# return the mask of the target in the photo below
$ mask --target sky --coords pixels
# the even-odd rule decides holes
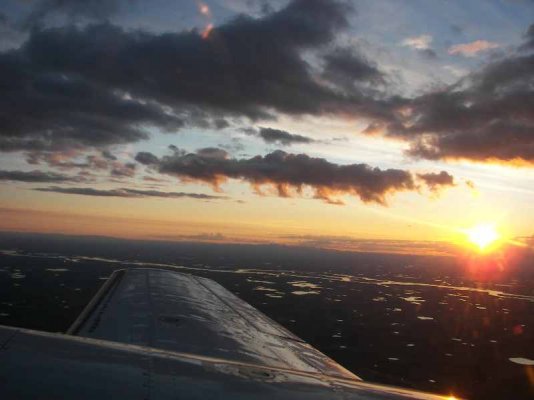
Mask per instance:
[[[291,0],[2,0],[0,7],[0,230],[108,236],[157,240],[298,244],[365,251],[443,253],[447,243],[460,241],[468,227],[483,223],[495,224],[502,236],[519,241],[534,234],[534,4],[531,0]]]

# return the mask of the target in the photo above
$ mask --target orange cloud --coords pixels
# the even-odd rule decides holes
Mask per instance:
[[[480,52],[500,47],[498,43],[486,41],[487,40],[478,40],[468,43],[453,45],[448,50],[449,55],[456,55],[460,54],[467,57],[474,57]]]

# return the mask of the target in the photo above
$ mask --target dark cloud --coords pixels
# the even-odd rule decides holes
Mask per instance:
[[[421,181],[425,182],[426,186],[432,191],[438,191],[445,187],[455,186],[454,177],[445,171],[441,171],[440,173],[421,173],[416,175]]]
[[[51,151],[134,142],[149,138],[143,128],[145,124],[156,125],[166,129],[178,129],[182,124],[181,120],[165,112],[162,107],[152,102],[144,103],[129,98],[126,94],[113,91],[97,83],[86,80],[78,76],[61,74],[52,70],[48,71],[41,65],[41,72],[37,72],[39,62],[29,61],[24,53],[32,53],[27,50],[18,50],[0,54],[0,89],[2,93],[0,100],[0,151],[28,150],[33,151]],[[48,51],[39,47],[36,51]]]
[[[45,172],[37,170],[29,171],[0,170],[0,180],[7,181],[14,181],[32,183],[32,182],[39,183],[50,183],[69,182],[73,182],[80,181],[80,178],[74,176],[70,176],[52,172]]]
[[[116,161],[117,159],[117,157],[112,154],[109,150],[105,150],[101,153],[104,158],[111,161]]]
[[[524,49],[534,49],[534,23],[530,25],[525,35],[525,42],[522,47]]]
[[[225,199],[228,197],[202,194],[196,193],[174,192],[165,192],[154,190],[141,190],[124,188],[114,189],[105,189],[83,188],[61,187],[53,186],[51,187],[34,189],[34,190],[44,192],[52,192],[57,193],[79,195],[103,197],[143,198],[150,197],[173,198],[190,198],[204,200],[214,200]]]
[[[117,163],[111,170],[111,175],[115,177],[133,177],[135,174],[136,164],[132,163],[127,163],[123,164]]]
[[[296,134],[292,134],[287,131],[269,128],[260,128],[259,131],[254,130],[250,131],[263,139],[267,143],[274,143],[286,146],[294,144],[305,144],[315,142],[311,138]]]
[[[325,64],[323,72],[323,78],[335,84],[339,87],[344,89],[353,88],[360,84],[376,84],[385,82],[385,77],[383,73],[379,71],[375,65],[365,58],[354,49],[344,48],[338,48],[324,56],[324,60]]]
[[[375,123],[374,127],[381,126],[387,134],[405,139],[412,144],[408,153],[412,156],[430,159],[468,159],[478,161],[492,161],[534,163],[534,64],[534,55],[517,52],[510,57],[492,62],[454,85],[415,98],[400,105],[394,119],[382,119],[383,126]],[[369,129],[371,133],[377,129]]]
[[[422,57],[428,60],[436,60],[438,57],[437,53],[432,49],[428,48],[429,49],[423,49],[418,51],[418,54]]]
[[[530,105],[534,104],[534,93],[530,87],[534,82],[534,56],[522,56],[492,64],[472,78],[472,83],[467,89],[461,90],[451,88],[445,91],[428,94],[413,101],[413,114],[409,119],[410,125],[402,134],[415,136],[410,152],[411,155],[432,159],[445,158],[463,158],[484,161],[493,159],[507,161],[521,160],[534,163],[534,108]]]
[[[217,187],[228,179],[237,179],[249,182],[260,194],[262,186],[273,187],[279,196],[286,197],[303,194],[303,190],[308,188],[313,191],[314,197],[333,203],[341,203],[334,197],[347,194],[357,196],[363,201],[384,204],[388,195],[400,191],[417,190],[418,186],[414,177],[409,171],[394,169],[383,170],[363,164],[342,165],[331,163],[324,159],[310,157],[304,154],[291,154],[281,151],[276,151],[266,155],[243,159],[230,158],[228,154],[222,150],[216,153],[213,148],[208,152],[204,149],[194,153],[175,152],[171,155],[162,157],[155,168],[162,173],[178,177],[186,181],[198,181],[205,182]],[[438,182],[433,182],[433,188]]]
[[[218,118],[213,121],[214,127],[219,130],[224,129],[230,126],[230,123],[226,120],[222,118]]]
[[[464,158],[482,161],[493,160],[534,162],[533,109],[534,56],[527,51],[532,48],[534,28],[528,29],[523,51],[485,66],[481,71],[455,85],[414,98],[388,97],[387,90],[376,90],[387,81],[381,71],[354,48],[331,48],[334,37],[347,26],[348,3],[332,0],[292,0],[286,7],[258,18],[239,16],[213,29],[206,35],[194,30],[161,34],[126,30],[109,23],[32,29],[27,40],[20,48],[0,53],[0,151],[57,152],[98,147],[101,151],[110,145],[136,142],[147,139],[150,127],[173,133],[186,124],[223,130],[233,119],[272,120],[279,113],[291,115],[347,115],[368,120],[372,128],[366,132],[380,132],[402,138],[410,143],[409,155],[433,159]],[[42,0],[37,8],[58,4],[63,14],[90,16],[98,8],[105,14],[113,11],[119,2]]]
[[[135,160],[140,163],[144,165],[146,165],[157,164],[159,161],[158,157],[149,152],[138,152],[135,157]]]
[[[311,0],[294,0],[280,10],[257,19],[246,16],[240,16],[212,30],[207,38],[195,30],[176,33],[156,34],[139,31],[128,31],[108,23],[32,30],[27,42],[18,49],[0,53],[0,151],[32,150],[37,151],[106,146],[147,139],[147,127],[154,127],[173,132],[188,124],[222,129],[229,125],[224,116],[272,119],[277,113],[299,114],[352,113],[367,116],[382,116],[390,112],[386,105],[359,92],[344,94],[317,79],[315,70],[301,54],[306,51],[319,52],[331,42],[337,32],[346,27],[349,6],[339,1]],[[326,68],[329,79],[376,80],[379,74],[353,53],[336,52],[326,56]],[[61,2],[69,10],[97,6],[103,2]]]

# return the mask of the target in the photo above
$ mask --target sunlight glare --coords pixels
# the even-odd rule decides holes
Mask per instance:
[[[500,235],[497,230],[494,224],[485,223],[483,224],[479,224],[469,229],[465,230],[466,235],[469,242],[475,245],[482,251],[486,250],[489,246],[495,243],[500,237]]]

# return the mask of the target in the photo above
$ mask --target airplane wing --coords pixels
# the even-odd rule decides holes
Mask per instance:
[[[103,399],[107,398],[144,399],[382,399],[444,399],[439,396],[367,383],[211,280],[168,270],[148,269],[128,269],[114,272],[65,335],[0,326],[0,393],[8,399]]]

